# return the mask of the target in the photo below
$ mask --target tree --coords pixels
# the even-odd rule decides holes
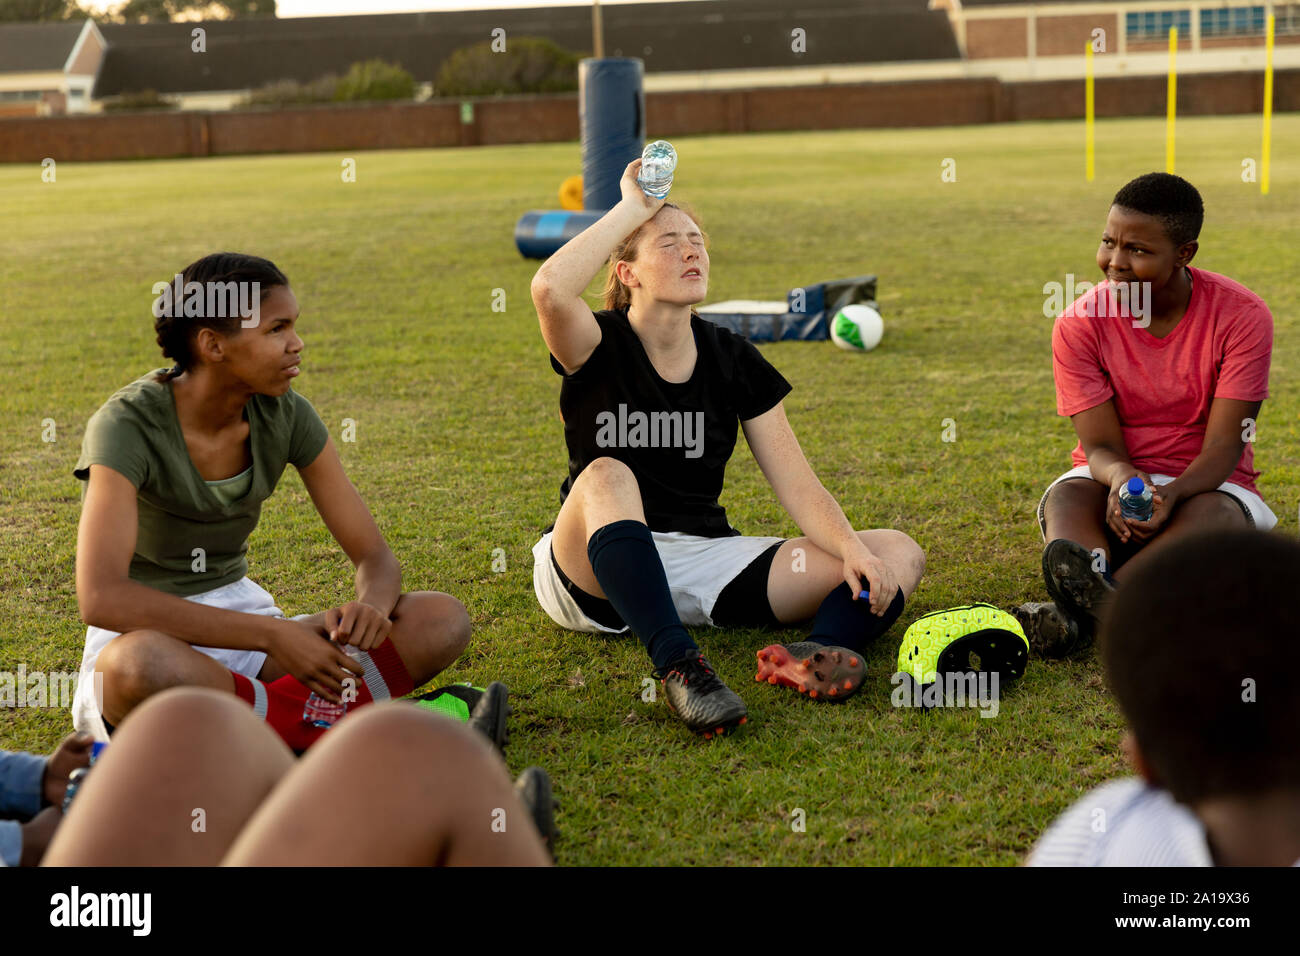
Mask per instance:
[[[116,11],[115,19],[121,19],[127,22],[163,22],[194,19],[198,16],[210,19],[242,19],[276,16],[276,0],[129,0]]]
[[[568,51],[546,38],[519,37],[509,39],[504,51],[493,50],[494,41],[487,41],[455,51],[441,66],[435,86],[435,96],[464,96],[571,91],[578,89],[578,69],[579,55]]]
[[[176,100],[164,96],[152,89],[146,89],[141,91],[124,94],[105,101],[102,108],[107,112],[119,111],[172,110],[177,109],[179,104]]]
[[[0,22],[22,22],[59,21],[68,19],[79,14],[88,15],[77,6],[75,0],[3,0],[0,4]]]
[[[396,99],[410,99],[414,97],[416,84],[413,75],[397,64],[389,64],[379,58],[352,64],[348,72],[339,83],[333,98],[339,101],[358,101]]]

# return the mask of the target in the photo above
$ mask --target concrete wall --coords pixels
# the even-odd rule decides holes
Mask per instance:
[[[459,102],[446,101],[223,112],[143,113],[0,119],[0,162],[38,162],[45,157],[74,161],[261,153],[484,145],[577,140],[579,135],[577,97],[572,95],[491,98],[475,101],[472,122],[463,124]],[[1004,82],[990,76],[898,82],[646,94],[647,126],[657,136],[811,129],[931,126],[1081,117],[1084,106],[1083,83],[1077,79]],[[1178,83],[1179,112],[1185,115],[1258,112],[1262,104],[1263,74],[1251,72],[1182,74]],[[1096,82],[1097,116],[1164,115],[1166,80],[1163,75],[1099,77]],[[1274,109],[1300,112],[1300,68],[1276,71]]]

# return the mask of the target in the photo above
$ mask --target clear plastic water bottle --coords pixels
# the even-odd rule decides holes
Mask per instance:
[[[1119,503],[1122,517],[1145,522],[1151,518],[1153,511],[1153,490],[1138,476],[1132,476],[1119,493]]]
[[[312,692],[305,704],[303,714],[303,721],[317,727],[331,727],[343,717],[347,709],[347,702],[334,703]],[[356,648],[351,645],[339,645],[340,649],[350,658],[357,660]]]
[[[75,769],[70,773],[68,782],[66,786],[64,798],[62,806],[62,812],[67,813],[73,800],[85,777],[89,772],[89,767]]]
[[[90,766],[75,769],[70,773],[62,805],[62,812],[67,812],[73,799],[93,765],[107,745],[103,742],[95,742],[92,746],[89,762]]]
[[[666,141],[658,140],[646,145],[642,157],[642,165],[637,181],[646,195],[656,199],[662,199],[666,197],[672,185],[673,177],[677,163],[677,155],[673,146]]]

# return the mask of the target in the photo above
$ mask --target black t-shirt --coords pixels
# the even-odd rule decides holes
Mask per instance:
[[[603,338],[584,365],[570,376],[552,355],[551,366],[564,377],[559,398],[569,458],[569,473],[561,487],[562,502],[582,470],[594,459],[610,456],[627,464],[639,482],[648,527],[655,531],[676,531],[708,537],[736,536],[718,499],[723,487],[725,468],[736,444],[738,424],[771,410],[792,390],[790,384],[747,340],[694,314],[690,320],[698,357],[689,381],[678,384],[661,379],[627,317],[626,309],[594,312]]]

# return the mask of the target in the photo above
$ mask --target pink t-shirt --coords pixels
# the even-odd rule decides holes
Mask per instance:
[[[1052,342],[1058,414],[1069,417],[1113,398],[1130,461],[1140,470],[1177,477],[1200,453],[1214,397],[1252,401],[1267,398],[1273,327],[1272,316],[1263,301],[1246,287],[1222,275],[1190,267],[1193,283],[1186,314],[1167,336],[1158,339],[1146,329],[1133,327],[1133,318],[1103,282],[1078,298],[1055,320]],[[1258,472],[1253,469],[1253,443],[1247,442],[1229,481],[1254,491]],[[1075,466],[1088,464],[1080,441],[1071,455]],[[1102,294],[1109,295],[1109,306],[1096,301]]]

